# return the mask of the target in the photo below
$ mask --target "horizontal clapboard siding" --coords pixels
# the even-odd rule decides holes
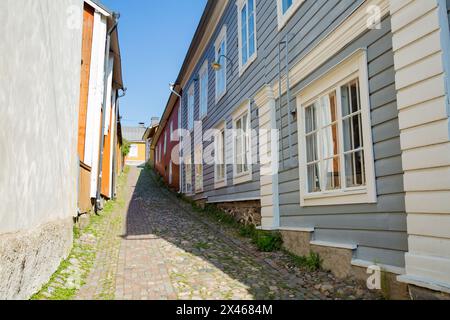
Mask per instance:
[[[232,129],[232,120],[231,115],[234,109],[238,107],[247,99],[254,97],[263,85],[267,83],[272,83],[278,79],[278,43],[285,38],[286,33],[291,34],[289,57],[291,65],[298,62],[302,56],[352,12],[362,1],[346,0],[330,0],[305,1],[293,17],[279,33],[277,23],[277,4],[275,0],[257,0],[256,5],[256,12],[258,57],[240,77],[238,67],[238,37],[237,8],[234,1],[230,1],[202,57],[199,61],[190,79],[184,87],[185,94],[193,82],[196,94],[195,101],[195,119],[199,119],[199,83],[193,80],[198,77],[198,73],[206,58],[211,64],[215,59],[214,44],[223,26],[227,25],[227,55],[232,61],[227,68],[227,93],[216,105],[215,100],[215,73],[209,66],[209,85],[208,114],[203,122],[203,132],[215,127],[225,120],[227,129]],[[195,195],[193,199],[200,199],[207,198],[209,202],[233,201],[260,198],[260,169],[258,164],[253,164],[253,181],[237,186],[233,186],[233,169],[231,165],[227,165],[227,188],[214,189],[214,166],[204,165],[204,192]],[[259,128],[257,107],[252,103],[251,127],[256,130]],[[182,119],[185,125],[187,120],[187,93],[183,99]],[[252,146],[253,157],[258,158],[258,139],[252,139]],[[227,157],[231,162],[232,150],[232,142],[229,138],[226,148]],[[288,140],[288,128],[284,120],[282,132],[286,141]],[[297,139],[295,131],[292,137],[294,144],[293,149],[297,149]],[[194,157],[194,140],[192,144],[192,157]],[[210,143],[204,142],[204,150],[208,147]],[[194,171],[192,177],[194,184],[195,178]]]
[[[359,245],[357,256],[362,259],[399,266],[404,266],[404,252],[407,248],[406,231],[405,201],[399,131],[399,126],[393,65],[392,40],[390,18],[382,20],[382,29],[367,32],[324,64],[317,67],[314,72],[292,88],[292,106],[296,105],[295,96],[309,82],[361,47],[367,47],[369,63],[369,81],[376,178],[378,193],[377,203],[372,205],[350,205],[327,207],[300,208],[298,165],[293,166],[289,159],[292,151],[294,163],[298,163],[297,120],[293,118],[290,129],[286,95],[281,97],[281,109],[277,115],[277,124],[281,131],[280,169],[279,182],[281,225],[293,227],[306,225],[315,227],[317,240],[341,242],[353,242]],[[215,104],[215,74],[209,67],[209,97],[208,114],[203,123],[203,132],[225,121],[228,129],[232,128],[232,111],[247,99],[254,97],[264,84],[274,84],[278,79],[278,43],[285,39],[286,33],[290,34],[289,62],[291,66],[298,62],[328,34],[337,27],[362,4],[364,0],[306,0],[282,30],[278,32],[277,19],[277,5],[275,0],[257,0],[256,11],[258,57],[239,78],[237,8],[234,1],[229,2],[213,36],[184,89],[185,93],[193,82],[196,88],[195,119],[199,117],[199,86],[194,80],[205,60],[214,61],[214,43],[223,26],[227,25],[227,55],[232,60],[227,69],[227,94]],[[214,190],[214,166],[204,165],[204,192],[196,195],[195,199],[205,198],[211,202],[218,202],[259,199],[261,195],[260,170],[259,165],[253,165],[252,181],[233,187],[233,170],[231,165],[227,165],[227,187]],[[259,117],[256,106],[252,102],[251,129],[259,129]],[[232,141],[227,139],[226,150],[229,160],[232,152]],[[258,142],[255,138],[252,142],[254,156],[258,156]],[[182,112],[183,123],[186,123],[187,111],[185,106]],[[187,105],[186,94],[183,98],[183,106]],[[284,62],[285,54],[284,49],[281,56]],[[195,144],[192,140],[192,153]]]
[[[301,91],[304,86],[359,48],[367,48],[372,129],[377,191],[378,196],[376,204],[366,204],[300,208],[299,176],[298,167],[288,168],[287,163],[289,153],[286,96],[282,97],[283,144],[284,148],[280,155],[284,161],[280,163],[281,171],[279,180],[281,225],[292,227],[315,227],[314,239],[318,240],[341,243],[349,243],[358,245],[357,258],[402,267],[404,266],[404,254],[408,249],[402,162],[401,156],[400,135],[396,97],[394,64],[390,18],[386,17],[382,22],[382,29],[367,32],[293,88],[293,97],[292,104],[295,105],[295,94]],[[298,147],[297,139],[293,139],[294,147],[297,156]],[[297,123],[293,120],[294,134],[297,138]]]

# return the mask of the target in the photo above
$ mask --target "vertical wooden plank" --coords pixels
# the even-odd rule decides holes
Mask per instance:
[[[84,9],[83,22],[82,49],[81,74],[80,85],[80,97],[78,131],[78,152],[80,161],[84,161],[85,147],[86,129],[87,109],[88,105],[89,85],[91,58],[93,32],[94,18],[94,9],[85,3]]]

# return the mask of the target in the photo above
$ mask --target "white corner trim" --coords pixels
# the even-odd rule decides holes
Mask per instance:
[[[287,231],[300,232],[304,232],[311,233],[315,232],[315,228],[313,227],[279,227],[278,230],[281,231]]]
[[[365,260],[357,259],[352,259],[351,263],[352,265],[357,267],[368,268],[372,266],[376,266],[380,267],[382,271],[386,271],[394,274],[401,275],[405,274],[405,268],[389,265],[376,263]]]
[[[358,246],[355,244],[338,243],[325,241],[320,241],[314,240],[309,242],[311,243],[309,244],[313,245],[325,247],[337,248],[341,249],[356,250]]]
[[[389,13],[389,0],[366,0],[347,17],[343,19],[342,23],[333,30],[326,36],[303,57],[291,69],[289,73],[291,86],[295,85],[304,79],[318,67],[334,56],[363,33],[368,30],[367,21],[368,9],[372,6],[379,6],[382,18]],[[279,82],[276,81],[273,86],[273,91],[278,99]],[[286,82],[284,76],[281,82],[282,95],[286,92]]]

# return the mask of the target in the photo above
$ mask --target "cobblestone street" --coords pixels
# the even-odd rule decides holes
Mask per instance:
[[[128,300],[155,299],[159,300],[174,299],[335,299],[372,299],[377,297],[350,280],[345,282],[338,281],[331,274],[322,271],[312,272],[304,272],[289,265],[287,255],[283,253],[261,253],[247,240],[239,237],[225,227],[211,220],[200,218],[190,205],[182,201],[165,189],[161,188],[150,171],[132,168],[127,183],[126,205],[120,214],[123,223],[119,224],[103,223],[108,230],[98,242],[98,250],[94,266],[84,285],[78,293],[76,299],[111,299]],[[117,212],[111,219],[117,218]]]

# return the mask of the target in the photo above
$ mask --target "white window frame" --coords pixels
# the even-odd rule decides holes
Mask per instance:
[[[279,31],[283,29],[283,28],[292,17],[299,8],[301,5],[305,0],[293,0],[293,3],[291,7],[284,13],[283,12],[282,0],[277,0],[277,7],[278,25],[278,29]]]
[[[193,82],[189,88],[187,98],[187,128],[190,132],[194,130],[194,125],[195,121],[194,117],[195,103],[195,87]],[[191,98],[192,96],[192,100],[190,100]]]
[[[208,113],[209,93],[209,73],[208,75],[209,67],[208,60],[206,60],[203,64],[199,72],[199,99],[199,118],[202,119],[206,117]],[[203,90],[206,90],[206,94],[204,98],[204,94]]]
[[[195,180],[195,194],[202,193],[204,188],[204,183],[203,179],[204,177],[203,156],[203,148],[202,144],[200,144],[195,147],[194,154],[195,164],[194,162]]]
[[[219,59],[220,54],[219,56],[218,50],[220,49],[222,42],[225,42],[225,52],[222,52],[221,55],[227,56],[227,50],[228,52],[227,43],[227,27],[225,24],[222,28],[220,33],[215,43],[215,61],[220,63],[222,65],[222,69],[224,73],[224,88],[223,92],[218,92],[218,86],[217,75],[219,71],[216,71],[215,78],[215,102],[217,103],[226,95],[227,89],[227,66],[228,60],[224,57],[220,58],[220,62]]]
[[[256,1],[254,0],[237,0],[236,4],[238,9],[237,11],[238,17],[238,33],[239,55],[239,75],[240,77],[257,58],[257,29],[256,24],[257,26],[256,19]],[[249,30],[248,21],[249,17],[248,12],[248,3],[251,1],[253,2],[254,27],[253,29],[254,35],[254,42],[255,50],[254,52],[250,57],[249,52],[250,45],[249,47]],[[247,21],[245,22],[247,25],[247,61],[243,64],[242,46],[243,48],[242,29],[242,10],[245,4],[246,5],[247,11]]]
[[[252,152],[251,129],[251,105],[249,99],[242,104],[234,111],[232,115],[233,129],[233,134],[232,136],[233,140],[232,144],[233,152],[233,185],[244,183],[252,180]],[[236,123],[238,120],[243,118],[247,113],[247,137],[244,138],[247,140],[248,151],[247,149],[247,157],[249,161],[247,171],[237,174],[236,151],[236,140],[237,136]]]
[[[168,154],[167,153],[167,137],[168,135],[166,130],[164,138],[164,155]]]
[[[171,120],[170,125],[170,141],[173,141],[174,140],[173,135],[174,120]]]
[[[169,184],[172,184],[173,182],[173,167],[172,169],[173,164],[172,160],[170,160],[169,165]]]
[[[193,193],[192,176],[192,160],[191,155],[189,155],[185,157],[184,167],[185,181],[185,194],[190,195],[194,194]]]
[[[214,177],[215,189],[224,188],[227,184],[227,175],[226,152],[226,122],[224,121],[215,128],[218,132],[214,138],[214,156],[215,160],[214,171]],[[217,177],[220,176],[216,167],[223,162],[224,168],[224,176],[221,178]],[[218,152],[222,149],[223,153],[223,159],[221,159],[222,155]],[[223,141],[220,137],[223,131],[224,134]]]
[[[376,203],[377,201],[373,148],[369,90],[367,60],[367,55],[365,50],[358,50],[334,68],[330,70],[324,75],[310,84],[304,89],[300,93],[297,97],[297,105],[299,106],[298,129],[299,152],[300,168],[300,203],[302,207],[311,206]],[[326,93],[351,81],[357,78],[359,79],[361,110],[362,131],[364,148],[366,186],[351,188],[346,188],[342,184],[343,189],[308,193],[306,148],[304,116],[305,118],[305,109]],[[339,148],[339,155],[343,154],[343,136],[341,114],[342,112],[340,98],[338,95],[337,100],[338,115]],[[345,169],[340,173],[345,176]],[[318,143],[319,147],[321,143],[319,137]]]

